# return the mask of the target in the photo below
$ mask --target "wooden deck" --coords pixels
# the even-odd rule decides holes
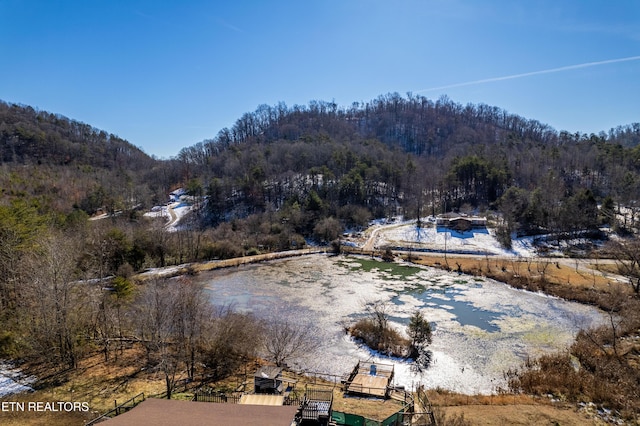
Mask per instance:
[[[367,374],[361,373],[356,375],[347,388],[347,392],[362,394],[367,394],[380,397],[385,397],[387,390],[388,378],[381,376],[374,376]]]
[[[347,393],[385,398],[388,396],[390,386],[394,373],[394,365],[378,364],[359,361],[344,383],[344,388]]]

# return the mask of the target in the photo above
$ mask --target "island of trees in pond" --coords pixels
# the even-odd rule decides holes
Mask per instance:
[[[347,332],[355,339],[363,343],[371,349],[383,355],[400,358],[419,360],[427,366],[431,356],[427,348],[432,342],[432,331],[431,326],[420,310],[414,310],[406,327],[405,333],[409,338],[404,337],[403,332],[394,328],[389,324],[389,304],[380,301],[366,305],[367,316],[347,327]]]

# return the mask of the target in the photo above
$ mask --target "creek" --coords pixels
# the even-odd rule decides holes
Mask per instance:
[[[578,330],[602,323],[606,318],[595,308],[537,293],[514,289],[501,282],[402,263],[387,263],[366,257],[312,255],[208,272],[198,275],[197,280],[203,283],[214,305],[231,305],[238,310],[251,312],[262,318],[276,317],[313,325],[322,343],[317,352],[288,363],[296,370],[336,375],[348,373],[359,360],[395,364],[395,383],[411,390],[420,382],[428,388],[438,388],[469,394],[489,394],[506,385],[503,374],[507,369],[519,367],[526,358],[564,349],[571,344]],[[366,314],[366,303],[387,302],[391,325],[403,331],[413,310],[420,309],[433,328],[432,361],[427,370],[417,371],[411,362],[384,357],[358,344],[345,334],[343,327]]]

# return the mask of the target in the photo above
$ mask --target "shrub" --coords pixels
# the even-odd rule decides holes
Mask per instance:
[[[357,340],[362,342],[370,348],[383,354],[391,356],[404,357],[409,357],[411,352],[411,342],[388,324],[388,304],[379,301],[365,307],[370,316],[360,320],[349,329],[349,333]]]
[[[0,357],[10,357],[14,355],[16,350],[16,345],[15,340],[13,334],[9,331],[2,331],[0,334]]]
[[[619,411],[623,417],[629,418],[635,416],[640,410],[640,405],[637,396],[640,392],[640,374],[631,356],[617,352],[616,343],[612,341],[612,331],[608,326],[595,329],[583,330],[579,332],[574,343],[568,352],[546,355],[534,360],[527,361],[519,371],[509,371],[505,374],[511,389],[537,395],[553,394],[573,402],[590,401]]]
[[[261,254],[260,253],[260,252],[257,248],[253,247],[249,247],[251,248],[247,249],[246,254],[248,256],[252,256]]]
[[[380,327],[373,318],[364,318],[355,323],[349,330],[350,335],[370,348],[381,353],[389,356],[402,357],[408,357],[410,354],[411,342],[405,338],[396,330],[388,326]]]
[[[496,228],[496,233],[495,235],[497,240],[503,248],[508,249],[508,250],[512,248],[512,242],[511,233],[507,225],[501,225]]]
[[[394,257],[392,249],[390,247],[386,247],[382,256],[382,259],[386,262],[392,262],[394,259]]]

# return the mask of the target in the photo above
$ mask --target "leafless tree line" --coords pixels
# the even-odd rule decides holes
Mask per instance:
[[[153,279],[144,283],[136,283],[122,276],[106,280],[91,280],[78,269],[78,262],[82,254],[80,240],[61,234],[50,234],[38,240],[37,249],[21,258],[13,306],[3,311],[0,319],[4,333],[0,342],[0,356],[28,358],[35,362],[44,362],[62,369],[75,369],[83,358],[98,353],[102,353],[105,362],[116,361],[127,349],[142,350],[139,368],[160,373],[166,382],[166,389],[169,399],[177,380],[183,378],[206,381],[223,378],[238,370],[244,364],[259,357],[281,365],[292,359],[311,353],[317,348],[316,334],[304,325],[291,321],[261,319],[252,314],[239,312],[230,305],[214,306],[201,284],[186,276],[172,279]]]

